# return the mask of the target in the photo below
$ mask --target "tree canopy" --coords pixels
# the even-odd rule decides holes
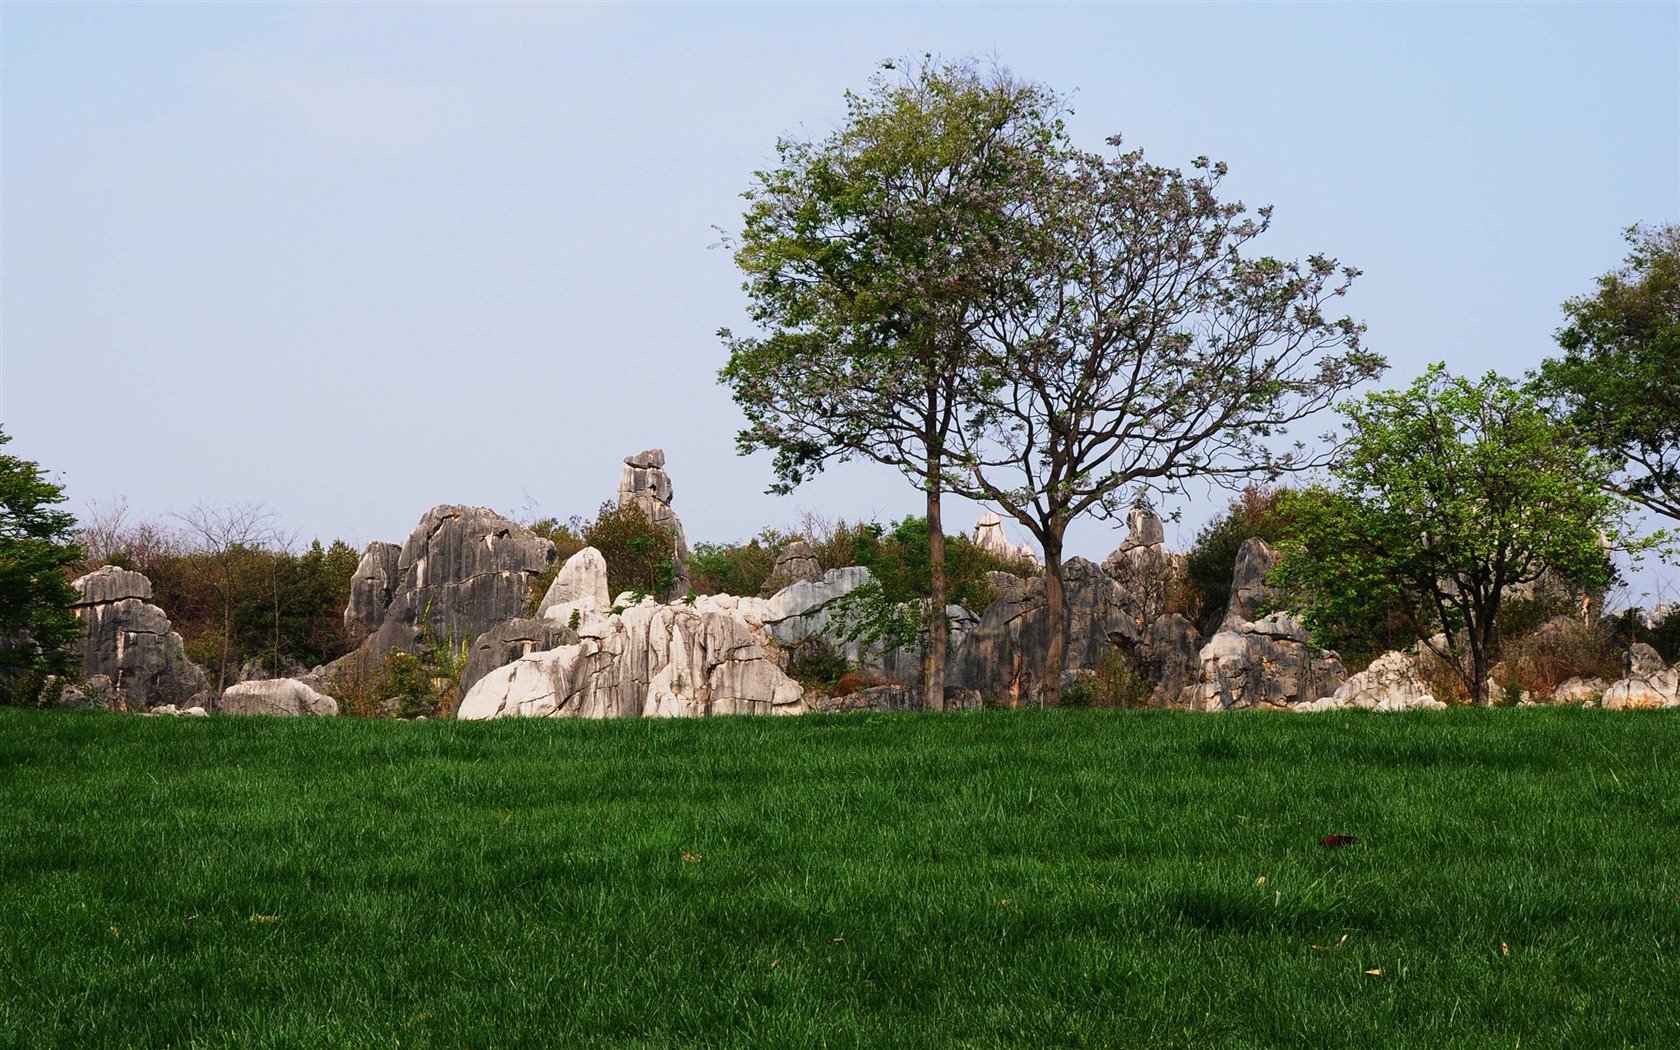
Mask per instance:
[[[983,378],[973,365],[973,332],[983,319],[1006,229],[1023,204],[1021,180],[1046,164],[1063,139],[1059,98],[1044,88],[972,61],[942,62],[886,63],[864,94],[847,93],[845,121],[819,141],[784,139],[777,144],[779,166],[756,174],[734,259],[745,275],[752,319],[766,334],[747,338],[721,331],[731,357],[720,375],[749,419],[737,442],[741,452],[774,451],[775,491],[787,491],[830,461],[864,457],[897,468],[925,491],[929,526],[933,621],[926,672],[926,705],[942,707],[946,644],[944,554],[941,500],[954,429]]]
[[[1245,251],[1270,227],[1272,210],[1219,199],[1226,167],[1198,157],[1191,173],[1148,163],[1141,150],[1122,151],[1116,136],[1112,155],[1066,150],[1031,183],[1030,214],[997,262],[992,305],[977,328],[982,376],[958,455],[968,474],[956,490],[1000,507],[1026,527],[1045,549],[1050,646],[1043,687],[1048,702],[1056,702],[1065,655],[1066,624],[1061,573],[1065,530],[1079,516],[1121,513],[1147,490],[1173,494],[1187,478],[1232,482],[1307,467],[1321,459],[1281,443],[1290,425],[1330,405],[1336,396],[1382,372],[1384,359],[1360,347],[1363,325],[1329,311],[1359,273],[1319,254],[1297,263]]]
[[[81,561],[83,551],[73,542],[74,516],[55,507],[66,500],[61,486],[51,483],[37,463],[0,452],[0,700],[11,702],[32,700],[47,676],[69,671],[70,647],[82,629],[72,610],[76,596],[66,572]],[[11,437],[0,430],[0,447],[10,442]]]
[[[1613,576],[1605,545],[1618,534],[1617,500],[1599,485],[1609,467],[1563,424],[1554,420],[1534,394],[1491,372],[1477,381],[1452,376],[1438,364],[1404,390],[1374,392],[1343,409],[1351,429],[1343,456],[1333,470],[1339,483],[1334,491],[1313,490],[1310,507],[1295,502],[1282,558],[1272,578],[1322,641],[1343,625],[1378,622],[1398,609],[1416,636],[1455,671],[1470,697],[1489,703],[1489,661],[1499,609],[1513,589],[1534,584],[1547,574],[1581,587],[1603,587]]]
[[[1598,453],[1611,457],[1620,469],[1609,481],[1616,493],[1658,514],[1680,521],[1680,224],[1632,227],[1625,233],[1631,248],[1623,268],[1599,277],[1597,293],[1568,300],[1563,307],[1569,322],[1556,333],[1563,356],[1544,361],[1539,373],[1539,389],[1555,397],[1567,410],[1572,423]]]

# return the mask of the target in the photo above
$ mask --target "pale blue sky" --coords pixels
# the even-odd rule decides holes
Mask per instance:
[[[785,499],[764,495],[769,463],[733,455],[738,413],[713,376],[724,359],[714,330],[746,327],[738,278],[712,227],[735,227],[752,170],[770,162],[778,134],[824,134],[881,59],[922,52],[986,55],[1074,96],[1074,135],[1093,148],[1110,132],[1176,166],[1204,153],[1231,164],[1231,192],[1277,209],[1272,254],[1329,253],[1366,271],[1347,302],[1401,383],[1438,358],[1463,371],[1524,372],[1552,350],[1560,303],[1620,261],[1626,224],[1680,220],[1680,5],[477,5],[4,5],[3,9],[3,333],[0,411],[15,451],[62,473],[75,505],[120,494],[148,516],[206,501],[264,501],[305,537],[402,540],[428,506],[447,501],[588,515],[613,492],[623,454],[663,445],[691,538],[736,540],[809,511],[886,518],[917,510],[916,491],[882,467],[845,467]],[[1075,551],[1100,557],[1118,538],[1095,524],[1074,534]],[[1180,547],[1222,497],[1185,502]],[[948,512],[954,527],[973,520],[967,505]]]

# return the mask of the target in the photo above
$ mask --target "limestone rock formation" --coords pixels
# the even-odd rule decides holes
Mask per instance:
[[[624,458],[625,465],[618,487],[618,502],[621,506],[633,503],[643,511],[651,524],[669,530],[675,538],[675,577],[668,598],[681,598],[691,588],[687,564],[692,554],[680,519],[672,507],[673,487],[665,466],[666,458],[662,449],[654,448]]]
[[[1188,560],[1186,555],[1168,551],[1165,546],[1163,521],[1151,511],[1135,508],[1128,513],[1128,536],[1102,563],[1103,571],[1118,582],[1138,601],[1140,619],[1145,626],[1167,612],[1171,589],[1187,574]]]
[[[1300,619],[1285,613],[1278,613],[1223,629],[1210,639],[1200,653],[1201,672],[1189,705],[1195,710],[1214,710],[1256,707],[1281,708],[1333,694],[1343,684],[1345,673],[1336,652],[1314,649]]]
[[[1156,618],[1141,629],[1135,648],[1134,665],[1139,674],[1153,684],[1149,702],[1155,706],[1178,706],[1188,703],[1186,692],[1198,683],[1201,666],[1200,654],[1204,643],[1200,634],[1190,622],[1178,614],[1170,613]]]
[[[1575,676],[1561,683],[1554,692],[1552,699],[1553,703],[1587,705],[1598,703],[1609,687],[1609,683],[1596,676],[1584,678]]]
[[[974,690],[1016,703],[1035,702],[1042,693],[1045,653],[1049,639],[1045,581],[1039,577],[1013,585],[988,608],[954,653],[946,678],[951,687]],[[1116,646],[1131,650],[1138,638],[1136,604],[1131,595],[1090,560],[1074,557],[1064,564],[1068,613],[1067,670],[1095,669]]]
[[[339,712],[337,701],[332,697],[321,694],[304,682],[295,679],[281,678],[238,683],[228,688],[223,694],[216,706],[217,712],[227,714],[264,715],[287,717],[320,716],[336,716]]]
[[[1264,578],[1275,562],[1275,555],[1268,544],[1256,537],[1244,541],[1236,558],[1230,595],[1222,627],[1235,627],[1245,622],[1253,621],[1272,596],[1270,589],[1264,584]]]
[[[816,581],[824,575],[814,549],[804,539],[794,539],[779,551],[773,564],[772,570],[761,592],[765,596],[769,596],[794,583]]]
[[[494,626],[475,640],[459,684],[460,696],[468,693],[473,685],[493,670],[507,665],[529,654],[553,649],[561,645],[578,643],[580,639],[576,632],[563,623],[545,619],[515,618]]]
[[[99,702],[120,709],[140,710],[167,703],[185,706],[202,703],[209,696],[205,673],[186,657],[180,635],[172,631],[166,612],[150,602],[153,591],[149,580],[142,574],[106,565],[72,582],[79,597],[72,611],[86,626],[79,644],[82,679],[108,678],[111,690]]]
[[[364,637],[379,629],[383,622],[386,610],[391,604],[399,579],[399,570],[402,548],[395,544],[375,540],[366,546],[352,580],[351,595],[344,614],[346,629],[356,637]]]
[[[532,581],[555,561],[554,545],[489,509],[444,505],[428,510],[399,553],[391,598],[378,618],[381,625],[356,654],[366,661],[376,661],[392,648],[414,651],[426,636],[435,644],[459,645],[472,641],[496,625],[524,614]],[[353,601],[345,617],[359,614]]]
[[[996,511],[985,511],[980,516],[971,533],[971,540],[977,546],[1002,558],[1025,560],[1035,565],[1039,564],[1036,553],[1030,545],[1025,544],[1017,545],[1010,542],[1005,533],[1001,517]]]
[[[509,716],[585,717],[680,717],[728,714],[790,714],[804,711],[801,686],[783,674],[739,611],[725,611],[713,603],[662,605],[649,599],[582,628],[580,643],[529,654],[482,677],[459,703],[456,717],[469,720]]]
[[[595,547],[586,547],[569,557],[539,603],[536,613],[537,618],[543,618],[555,607],[563,605],[570,607],[582,602],[589,602],[595,611],[604,612],[611,606],[606,563],[603,555]]]
[[[1606,688],[1600,703],[1606,709],[1655,708],[1680,706],[1680,666],[1667,668],[1659,654],[1646,643],[1635,643],[1624,658],[1628,676]]]
[[[1363,671],[1350,677],[1331,695],[1297,704],[1296,711],[1322,711],[1355,707],[1367,710],[1396,711],[1419,709],[1444,709],[1447,705],[1432,697],[1432,688],[1425,678],[1417,656],[1412,653],[1396,651],[1381,655]]]

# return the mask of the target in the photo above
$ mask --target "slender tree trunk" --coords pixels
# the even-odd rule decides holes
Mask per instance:
[[[1060,706],[1061,684],[1066,662],[1068,621],[1062,558],[1063,552],[1063,532],[1054,526],[1043,539],[1045,567],[1047,628],[1048,638],[1044,662],[1041,692],[1043,706]]]
[[[938,455],[929,455],[926,491],[926,510],[929,544],[931,586],[927,652],[925,663],[924,710],[941,710],[945,709],[945,682],[948,651],[949,627],[945,612],[947,602],[946,545],[942,525],[940,463]]]

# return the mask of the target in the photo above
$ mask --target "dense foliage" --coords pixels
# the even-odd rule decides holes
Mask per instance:
[[[34,701],[48,675],[62,674],[70,669],[69,650],[81,628],[71,609],[76,597],[66,574],[84,555],[74,540],[75,519],[70,514],[54,508],[65,500],[61,486],[49,482],[39,464],[0,452],[0,703]],[[0,429],[0,447],[12,439]]]
[[[600,505],[596,518],[587,522],[577,516],[563,524],[550,517],[530,524],[531,531],[555,544],[558,557],[553,565],[533,579],[526,613],[533,613],[567,559],[585,547],[594,547],[601,553],[606,564],[609,592],[613,597],[626,592],[665,596],[675,579],[675,535],[668,530],[653,525],[638,504],[607,501]]]
[[[1568,322],[1556,335],[1564,356],[1544,362],[1537,379],[1541,390],[1556,397],[1569,414],[1570,421],[1599,454],[1609,457],[1620,469],[1611,482],[1616,492],[1661,515],[1680,520],[1680,224],[1634,227],[1626,232],[1631,249],[1623,269],[1601,276],[1596,294],[1571,299],[1563,305]]]
[[[1340,487],[1303,494],[1311,512],[1294,515],[1274,577],[1318,637],[1327,643],[1350,625],[1374,625],[1398,611],[1409,629],[1407,638],[1422,641],[1457,673],[1469,697],[1491,701],[1487,685],[1501,607],[1511,589],[1535,585],[1547,577],[1588,588],[1602,588],[1613,576],[1604,543],[1617,529],[1614,499],[1599,487],[1603,466],[1565,427],[1555,422],[1532,394],[1491,373],[1477,381],[1454,377],[1437,365],[1404,390],[1373,393],[1343,409],[1351,427],[1345,456],[1334,469]]]

